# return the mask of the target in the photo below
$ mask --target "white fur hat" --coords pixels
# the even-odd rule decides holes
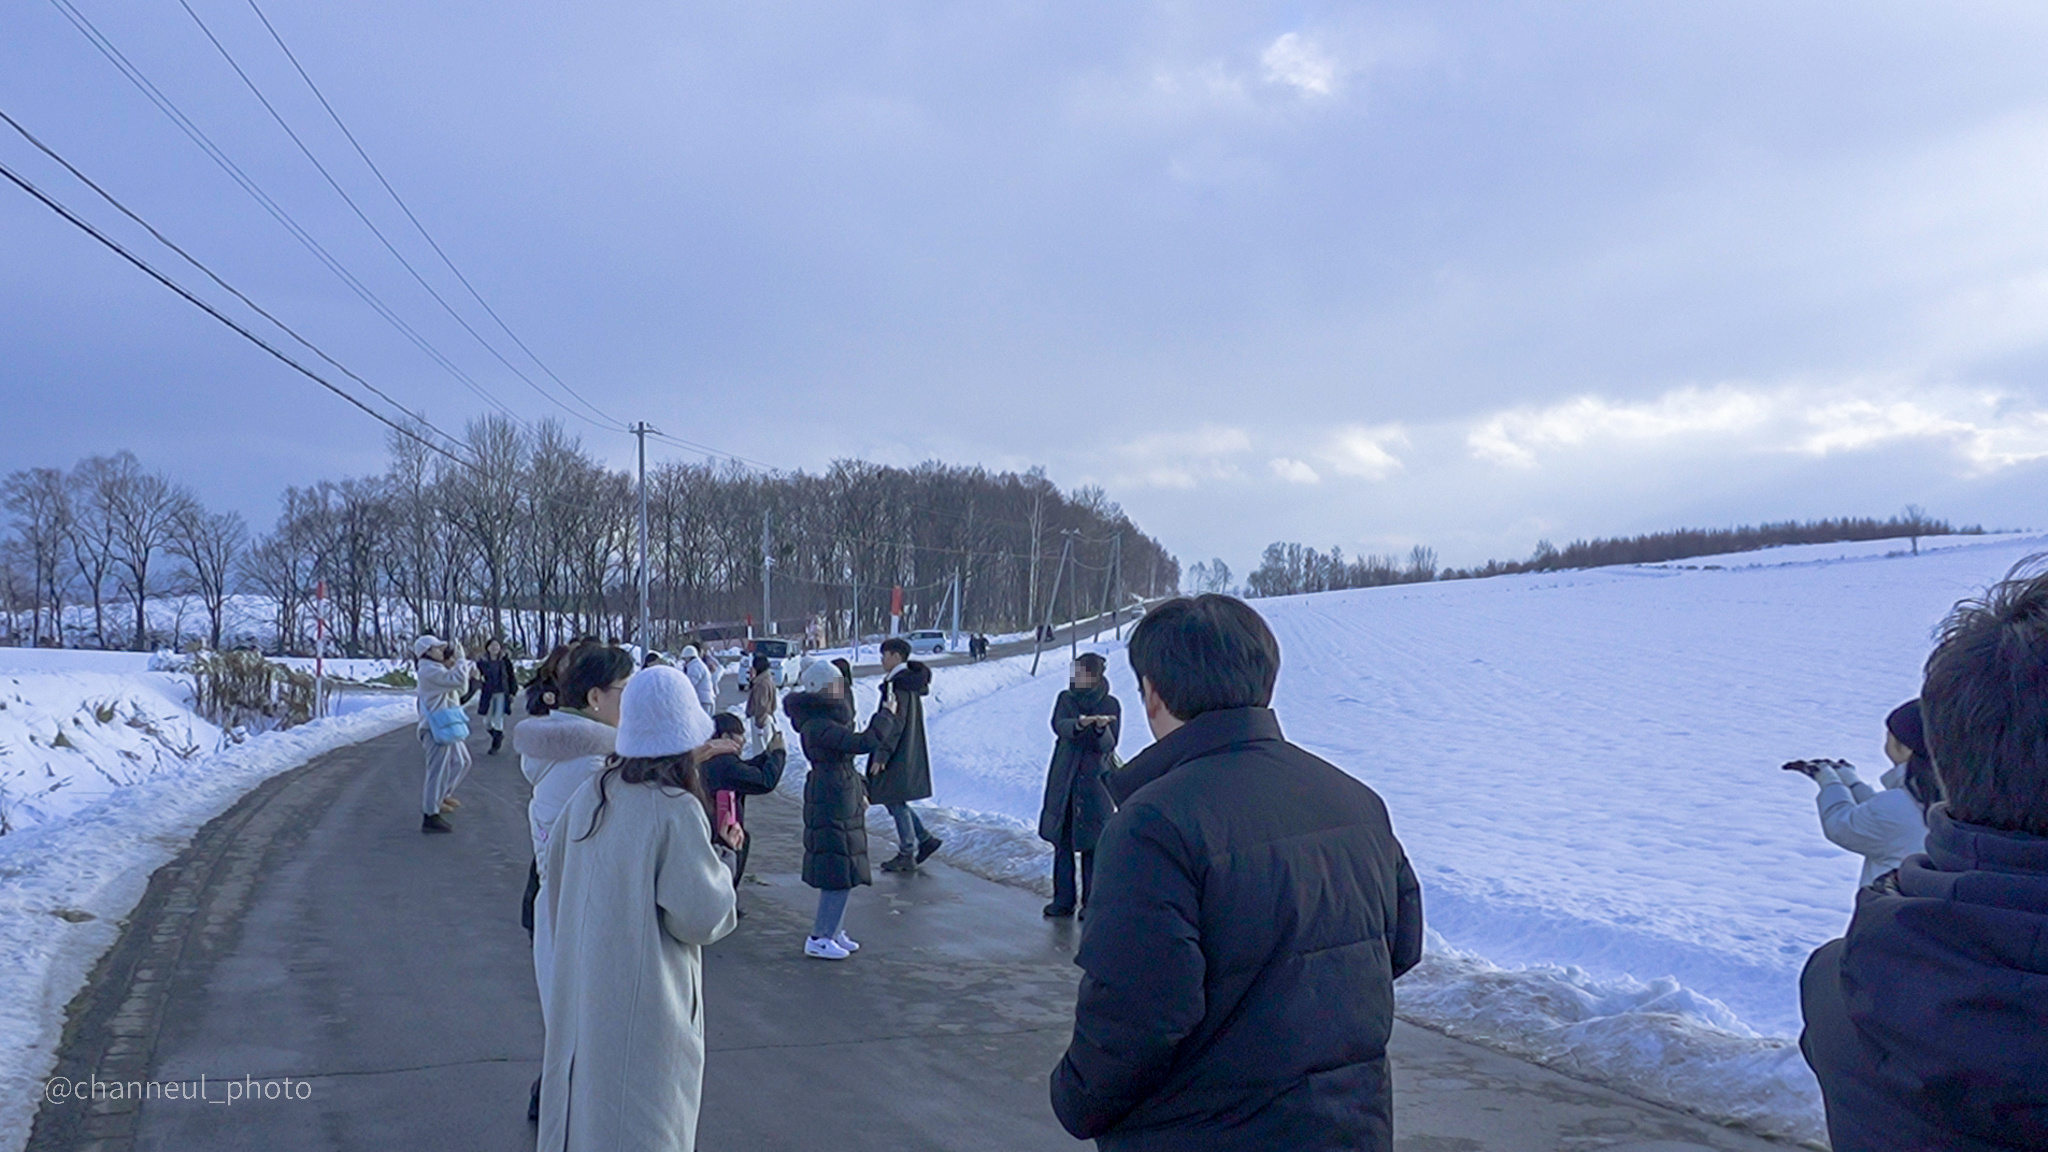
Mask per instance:
[[[442,645],[443,641],[431,634],[422,634],[412,643],[416,658],[422,658],[431,650]]]
[[[697,645],[686,645],[679,654],[683,660],[700,657],[700,653]]]
[[[620,757],[663,757],[685,753],[709,741],[714,733],[713,722],[700,705],[694,688],[686,674],[674,667],[657,665],[633,674],[623,689],[615,749]]]
[[[802,691],[815,693],[821,691],[832,682],[843,682],[843,676],[839,669],[829,661],[817,660],[804,667],[799,674],[798,685]]]

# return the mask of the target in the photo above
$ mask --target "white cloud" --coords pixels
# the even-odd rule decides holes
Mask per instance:
[[[1544,408],[1520,408],[1493,415],[1468,434],[1467,443],[1473,455],[1493,463],[1526,467],[1536,464],[1538,450],[1580,446],[1595,440],[1647,442],[1689,435],[1739,432],[1759,426],[1770,416],[1770,404],[1754,394],[1731,388],[1702,389],[1680,388],[1646,403],[1614,403],[1597,396],[1583,396]]]
[[[1286,457],[1278,457],[1268,461],[1273,474],[1286,482],[1302,484],[1320,484],[1321,477],[1312,466],[1300,460]]]
[[[1545,454],[1602,445],[1673,445],[1688,440],[1710,442],[1716,451],[1802,454],[1818,457],[1869,449],[1903,440],[1944,441],[1977,471],[1987,471],[2048,457],[2048,411],[2025,408],[2003,392],[1985,389],[1916,389],[1911,397],[1898,384],[1861,382],[1825,388],[1801,383],[1772,388],[1726,386],[1677,389],[1649,401],[1628,403],[1587,395],[1544,408],[1519,408],[1487,416],[1465,435],[1472,456],[1503,466],[1534,467]]]
[[[1408,434],[1398,425],[1381,426],[1352,426],[1340,430],[1319,457],[1332,470],[1342,475],[1374,480],[1383,479],[1404,469],[1404,462],[1389,449],[1408,445]]]
[[[1159,488],[1189,489],[1206,480],[1240,479],[1244,472],[1234,459],[1252,450],[1252,438],[1242,429],[1213,425],[1205,425],[1189,431],[1152,433],[1123,445],[1117,450],[1131,468],[1115,482]]]
[[[1338,64],[1320,45],[1296,32],[1288,32],[1276,38],[1260,56],[1267,82],[1293,87],[1305,97],[1328,97],[1334,95],[1340,80]]]

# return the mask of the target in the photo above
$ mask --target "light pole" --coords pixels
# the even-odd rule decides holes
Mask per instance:
[[[638,535],[639,539],[638,600],[638,624],[636,639],[641,647],[643,659],[651,649],[650,630],[650,581],[648,496],[646,476],[646,435],[657,431],[643,421],[632,426],[630,430],[638,439]]]

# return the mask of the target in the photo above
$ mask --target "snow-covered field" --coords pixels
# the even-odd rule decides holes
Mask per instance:
[[[310,758],[414,720],[412,697],[347,696],[333,718],[236,742],[192,712],[187,678],[150,670],[148,654],[0,649],[0,786],[12,831],[0,836],[0,1151],[9,1152],[26,1141],[44,1078],[53,1065],[65,1009],[145,889],[150,875],[184,848],[193,833],[263,780]]]
[[[1936,538],[1908,556],[1902,541],[1784,548],[1668,564],[1427,584],[1257,601],[1284,650],[1276,707],[1288,735],[1378,789],[1424,882],[1432,955],[1400,988],[1408,1017],[1702,1112],[1804,1140],[1823,1137],[1818,1095],[1797,1051],[1797,976],[1810,950],[1841,932],[1851,907],[1860,862],[1820,837],[1810,782],[1777,767],[1788,758],[1829,756],[1882,766],[1883,715],[1916,692],[1932,629],[1956,600],[1977,593],[2025,556],[2048,550],[2048,536]],[[938,671],[928,717],[946,858],[991,875],[1042,887],[1046,850],[1031,837],[1052,742],[1048,719],[1066,670],[1060,653],[1032,680],[1019,659]],[[1103,643],[1125,712],[1124,757],[1150,742],[1121,647]]]

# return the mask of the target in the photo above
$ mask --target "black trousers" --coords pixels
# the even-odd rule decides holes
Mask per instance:
[[[1061,830],[1060,839],[1055,843],[1052,874],[1053,884],[1053,904],[1059,907],[1069,909],[1077,907],[1076,892],[1075,857],[1077,853],[1072,841],[1072,819]],[[1093,850],[1079,851],[1079,906],[1085,906],[1092,891]]]

